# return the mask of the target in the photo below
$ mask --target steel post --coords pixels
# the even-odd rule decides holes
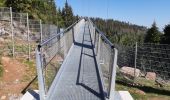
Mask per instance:
[[[41,49],[39,47],[36,51],[36,65],[38,77],[38,81],[39,89],[40,100],[45,100],[46,95],[45,94],[45,89],[44,80],[43,75],[44,77],[43,72],[43,68],[42,70],[43,66],[42,68],[41,54],[39,50]]]
[[[12,54],[14,58],[15,55],[15,49],[14,38],[13,25],[13,20],[12,7],[10,7],[10,11],[11,19],[11,30],[12,42]]]
[[[112,67],[113,65],[111,72],[112,70],[110,83],[109,92],[109,100],[116,100],[114,99],[115,93],[115,85],[116,77],[116,73],[117,61],[118,51],[115,47],[114,50],[114,57],[113,55],[114,59],[112,65],[113,63]]]
[[[42,35],[42,21],[40,19],[40,42],[42,43],[43,38]]]
[[[101,36],[102,35],[98,34],[98,41],[97,45],[98,45],[96,49],[97,50],[96,53],[98,62],[100,65],[100,61],[101,51],[100,47],[101,49],[101,43],[102,39],[101,41]],[[97,36],[97,35],[96,34],[96,36]]]
[[[28,34],[27,32],[28,38],[27,36],[28,40],[28,58],[30,61],[30,37],[29,24],[29,17],[27,12],[27,30]]]
[[[136,67],[137,59],[137,46],[138,48],[137,43],[136,41],[135,48],[135,57],[134,68],[135,66],[134,71],[134,80],[135,82],[136,74],[136,69],[137,65]]]

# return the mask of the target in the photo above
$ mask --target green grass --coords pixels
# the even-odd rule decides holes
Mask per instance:
[[[27,88],[32,89],[35,90],[33,89],[38,89],[38,84],[37,77],[34,81],[34,79],[36,76],[36,72],[35,61],[33,60],[34,61],[23,60],[25,59],[20,59],[20,62],[25,64],[27,68],[26,71],[26,72],[23,79],[20,81],[25,82],[31,82],[32,81],[31,85]]]
[[[0,57],[0,77],[4,76],[3,75],[3,70],[4,72],[3,67],[1,61],[1,54]]]
[[[125,86],[121,84],[117,83],[116,86],[116,90],[129,91],[132,96],[135,100],[146,100],[148,98],[144,95],[143,95],[135,93],[138,89],[136,88]]]
[[[25,64],[27,68],[26,69],[26,73],[22,81],[28,81],[32,79],[32,78],[36,76],[36,71],[35,62],[33,61],[23,60],[21,60],[19,61]]]
[[[35,62],[31,61],[26,60],[26,61],[23,62],[28,65],[30,67],[35,67],[34,64],[34,63]]]
[[[0,66],[0,77],[4,76],[3,75],[3,68],[1,64]]]
[[[129,91],[132,96],[134,99],[135,100],[150,100],[152,98],[163,98],[160,100],[170,100],[170,93],[169,95],[165,93],[163,96],[163,91],[160,95],[159,93],[154,93],[154,90],[153,93],[148,93],[145,91],[144,90],[145,94],[145,95],[139,93],[136,91],[143,91],[141,89],[133,87],[127,86],[117,83],[116,86],[116,90],[122,91],[120,90],[125,91]]]
[[[117,75],[116,84],[116,90],[119,91],[129,91],[132,96],[134,99],[135,100],[152,100],[152,98],[156,98],[156,100],[159,100],[161,97],[161,100],[170,100],[170,83],[166,85],[163,87],[157,87],[159,86],[155,85],[155,82],[153,81],[147,80],[144,78],[138,78],[135,82],[135,84],[133,84],[133,80],[128,80],[124,78],[120,75]],[[144,94],[142,93],[139,92],[144,92]]]
[[[59,69],[60,65],[58,62],[52,63],[54,62],[50,62],[50,65],[49,63],[47,67],[46,65],[46,71],[45,80],[47,89],[49,89],[49,88],[51,85]]]
[[[28,49],[29,51],[28,46],[22,45],[21,45],[15,45],[15,52],[19,52],[28,53]]]

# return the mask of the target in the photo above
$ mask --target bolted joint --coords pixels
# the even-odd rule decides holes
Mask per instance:
[[[115,46],[113,44],[111,47],[112,51],[114,51]]]
[[[41,47],[40,43],[38,46],[38,51],[40,51]]]

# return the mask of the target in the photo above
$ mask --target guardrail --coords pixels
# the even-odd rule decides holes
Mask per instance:
[[[76,22],[70,26],[62,32],[59,33],[52,36],[48,39],[47,39],[38,45],[38,46],[36,50],[36,61],[38,77],[39,88],[40,100],[45,100],[47,95],[48,95],[48,90],[53,87],[49,87],[51,86],[56,75],[63,61],[67,55],[68,52],[72,45],[74,41],[74,36],[76,32],[75,31],[79,24],[77,24],[81,19],[80,20]]]
[[[114,46],[107,38],[104,33],[97,28],[90,19],[88,19],[89,23],[89,27],[91,32],[93,45],[94,47],[95,53],[97,57],[97,61],[99,66],[103,88],[103,89],[106,94],[106,98],[109,98],[109,100],[113,100],[114,97],[115,85],[116,72],[117,60],[118,51]]]

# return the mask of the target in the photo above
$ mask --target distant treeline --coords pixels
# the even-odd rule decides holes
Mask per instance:
[[[140,26],[124,22],[118,21],[111,19],[106,20],[99,18],[92,18],[93,21],[97,26],[100,30],[102,30],[111,41],[116,44],[127,45],[131,45],[135,43],[136,42],[138,42],[143,43],[144,41],[144,37],[146,33],[147,29],[146,27],[142,26]]]
[[[92,18],[93,22],[98,26],[100,30],[102,30],[111,41],[116,44],[126,45],[131,45],[135,43],[136,42],[141,43],[145,42],[146,43],[157,43],[170,44],[170,24],[165,26],[164,31],[163,33],[159,31],[155,21],[152,26],[148,29],[145,27],[132,24],[125,22],[118,21],[111,19],[103,20],[105,19],[97,18]],[[67,2],[67,0],[66,1],[65,6],[62,8],[58,8],[57,10],[57,4],[56,6],[55,0],[0,0],[0,7],[12,7],[14,12],[22,12],[29,13],[29,18],[36,19],[40,19],[44,22],[43,23],[49,24],[53,24],[56,25],[60,27],[67,27],[69,26],[77,20],[79,19],[78,14],[76,17],[74,14],[72,8]]]
[[[140,26],[128,23],[115,20],[111,19],[103,20],[105,19],[97,18],[91,18],[93,21],[101,31],[103,31],[110,40],[115,44],[123,45],[127,46],[131,46],[132,45],[136,43],[134,42],[143,43],[147,43],[164,44],[170,44],[170,24],[166,25],[163,31],[164,32],[160,32],[156,24],[156,22],[153,22],[152,27],[147,29],[147,28],[143,26]]]
[[[61,9],[57,9],[57,5],[55,4],[55,0],[0,0],[0,7],[12,7],[14,13],[15,12],[27,13],[29,14],[29,18],[37,19],[41,19],[43,22],[44,23],[49,24],[53,24],[57,25],[61,27],[67,27],[77,20],[77,18],[78,17],[74,16],[71,6],[66,2],[64,7]]]

